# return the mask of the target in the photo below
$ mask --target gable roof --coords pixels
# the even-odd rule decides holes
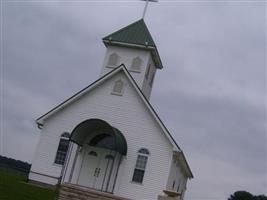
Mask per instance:
[[[37,119],[36,118],[36,122],[39,128],[43,127],[44,120],[56,113],[82,96],[88,92],[102,83],[109,78],[121,71],[123,71],[128,79],[132,84],[136,91],[139,95],[143,101],[144,103],[148,108],[154,118],[159,125],[174,148],[174,152],[178,152],[182,157],[184,159],[182,159],[187,169],[188,177],[193,179],[193,175],[188,164],[182,151],[166,127],[163,123],[154,109],[141,90],[137,84],[134,79],[123,64],[120,65],[108,73],[98,79],[94,82],[78,92],[63,102],[46,113]]]
[[[107,36],[102,39],[104,43],[106,46],[111,45],[117,45],[145,49],[151,51],[152,56],[153,60],[155,63],[156,67],[161,69],[163,68],[162,64],[157,48],[149,31],[143,19],[141,19]]]

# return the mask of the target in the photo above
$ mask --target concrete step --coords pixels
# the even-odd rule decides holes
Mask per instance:
[[[60,193],[60,198],[65,199],[80,200],[95,199],[98,197],[96,196],[88,195],[86,194],[76,193],[72,191],[73,192],[63,191],[63,189]]]
[[[77,185],[66,183],[65,183],[61,185],[59,191],[59,196],[58,200],[130,200],[125,198],[124,198],[116,196],[112,194],[99,191],[95,190],[85,187]]]

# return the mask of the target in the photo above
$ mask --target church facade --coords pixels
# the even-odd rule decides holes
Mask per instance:
[[[151,92],[156,72],[163,68],[157,48],[143,19],[141,19],[103,38],[103,42],[107,48],[101,73],[100,78],[36,120],[38,126],[41,130],[41,134],[29,176],[29,181],[51,185],[66,183],[81,186],[131,199],[156,199],[164,190],[173,192],[183,199],[186,188],[187,180],[194,177],[183,153],[149,102]]]

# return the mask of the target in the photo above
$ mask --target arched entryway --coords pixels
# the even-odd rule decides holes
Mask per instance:
[[[79,170],[77,179],[76,184],[81,185],[103,191],[112,193],[114,189],[121,160],[122,156],[126,156],[127,152],[127,143],[122,133],[117,129],[113,127],[105,121],[98,119],[90,119],[81,123],[75,127],[71,134],[70,141],[74,142],[80,146],[80,154],[79,152],[80,160],[80,167],[76,167],[76,170]]]

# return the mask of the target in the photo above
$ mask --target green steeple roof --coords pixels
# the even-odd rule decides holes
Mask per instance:
[[[157,68],[162,68],[162,65],[160,57],[155,44],[149,31],[143,19],[141,19],[137,21],[113,33],[103,38],[103,41],[106,46],[111,45],[127,46],[128,47],[139,48],[151,51],[152,57],[155,63]]]
[[[126,43],[133,44],[156,47],[154,46],[156,46],[148,29],[143,19],[141,19],[107,36],[102,39],[105,40],[109,40]]]

